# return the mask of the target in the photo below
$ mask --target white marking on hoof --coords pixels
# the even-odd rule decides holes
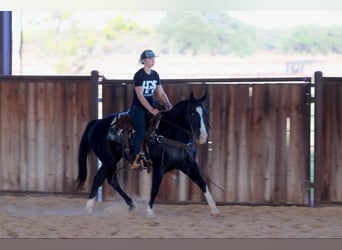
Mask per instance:
[[[87,204],[86,202],[86,207],[85,207],[88,214],[91,214],[93,211],[93,209],[96,197],[95,199],[95,197],[91,199],[88,199]]]
[[[205,198],[206,198],[211,210],[211,216],[212,218],[216,218],[220,213],[216,206],[216,203],[212,197],[212,196],[209,191],[207,186],[207,190],[204,194]]]
[[[219,212],[215,213],[211,212],[211,218],[214,219],[215,219],[220,216],[220,213]]]
[[[147,217],[150,218],[154,217],[155,216],[154,211],[153,209],[152,209],[148,206],[146,210]]]

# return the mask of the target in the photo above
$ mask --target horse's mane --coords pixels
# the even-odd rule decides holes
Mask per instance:
[[[173,108],[168,112],[166,112],[164,118],[169,120],[171,121],[173,121],[178,120],[176,119],[180,117],[178,116],[184,116],[185,114],[184,109],[185,111],[189,102],[189,99],[187,99],[185,100],[179,101],[179,102],[175,104]]]

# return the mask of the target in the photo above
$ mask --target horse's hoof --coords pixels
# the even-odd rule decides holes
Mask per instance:
[[[129,213],[131,214],[135,214],[137,210],[135,206],[133,205],[129,207]]]
[[[211,213],[211,218],[214,219],[215,219],[221,215],[218,213]]]
[[[91,214],[93,211],[94,204],[95,202],[95,198],[90,199],[88,200],[85,209],[86,207],[86,210],[87,214]]]
[[[147,207],[146,212],[147,219],[148,218],[154,218],[155,216],[154,210],[149,207]]]

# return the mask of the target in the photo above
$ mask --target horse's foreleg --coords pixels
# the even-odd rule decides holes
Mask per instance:
[[[211,210],[211,214],[212,218],[216,218],[220,213],[216,206],[216,203],[213,198],[210,192],[209,191],[208,186],[206,186],[206,191],[203,193],[206,199]]]
[[[189,167],[184,167],[184,168],[180,170],[189,176],[189,177],[193,182],[197,184],[202,191],[207,201],[211,211],[211,214],[212,218],[216,218],[219,214],[220,213],[216,206],[216,203],[213,198],[210,192],[206,183],[200,173],[199,168],[196,162],[192,162]]]
[[[150,200],[147,208],[147,212],[148,216],[153,216],[154,212],[153,211],[153,207],[155,199],[159,191],[159,189],[162,179],[163,174],[158,171],[158,168],[154,168],[153,171],[152,183]]]

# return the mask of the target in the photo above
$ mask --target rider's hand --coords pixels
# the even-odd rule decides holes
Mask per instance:
[[[159,112],[159,110],[154,108],[149,112],[152,113],[155,117]]]
[[[169,111],[170,110],[172,109],[172,104],[170,103],[166,103],[165,105],[165,109]]]

